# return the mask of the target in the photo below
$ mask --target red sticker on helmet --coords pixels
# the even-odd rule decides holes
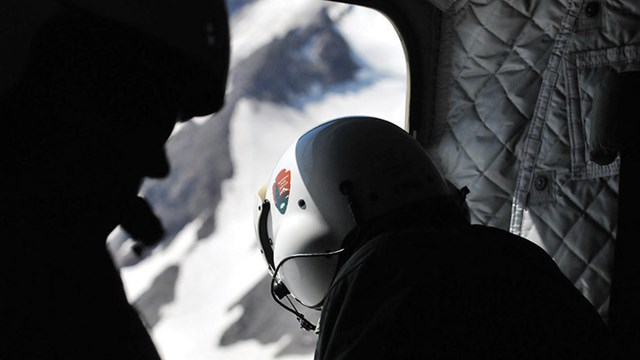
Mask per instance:
[[[284,169],[282,169],[278,174],[272,188],[275,205],[279,212],[284,215],[286,211],[288,203],[290,191],[291,183],[291,171]]]

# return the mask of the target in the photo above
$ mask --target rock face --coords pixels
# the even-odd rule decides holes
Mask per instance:
[[[326,11],[322,11],[314,23],[305,28],[294,29],[282,38],[278,39],[256,51],[252,56],[239,63],[236,71],[232,74],[234,82],[244,91],[243,95],[259,100],[297,106],[303,101],[312,99],[322,93],[328,88],[353,80],[359,67],[351,56],[350,48],[344,39],[334,28],[331,20],[327,15]]]

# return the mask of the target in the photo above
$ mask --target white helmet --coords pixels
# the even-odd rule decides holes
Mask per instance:
[[[396,210],[434,198],[458,198],[458,194],[441,175],[419,143],[401,128],[387,121],[369,117],[347,117],[325,123],[307,132],[288,148],[277,164],[267,186],[260,191],[259,202],[255,212],[256,228],[261,247],[276,285],[277,295],[281,298],[289,292],[298,302],[307,307],[317,309],[321,307],[338,269],[338,254],[343,250],[345,237],[358,227],[371,223]]]

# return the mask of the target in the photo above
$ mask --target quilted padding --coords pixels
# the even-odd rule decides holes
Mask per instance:
[[[602,166],[591,161],[588,134],[591,122],[591,105],[594,97],[603,96],[599,80],[604,72],[640,70],[640,3],[635,0],[614,1],[598,0],[530,0],[458,0],[445,11],[439,58],[436,119],[428,141],[430,154],[456,186],[467,186],[471,191],[468,198],[473,222],[502,228],[525,237],[544,248],[553,258],[563,272],[606,318],[607,314],[615,237],[617,229],[618,161]]]

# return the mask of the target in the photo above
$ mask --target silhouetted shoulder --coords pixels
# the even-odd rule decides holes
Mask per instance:
[[[357,263],[346,262],[348,273],[339,278],[324,304],[317,359],[358,358],[369,356],[374,358],[505,359],[592,359],[611,358],[613,349],[609,333],[602,319],[590,304],[561,273],[553,261],[541,248],[525,239],[499,229],[480,226],[472,226],[455,231],[434,231],[427,229],[390,232],[375,238],[352,257]]]

